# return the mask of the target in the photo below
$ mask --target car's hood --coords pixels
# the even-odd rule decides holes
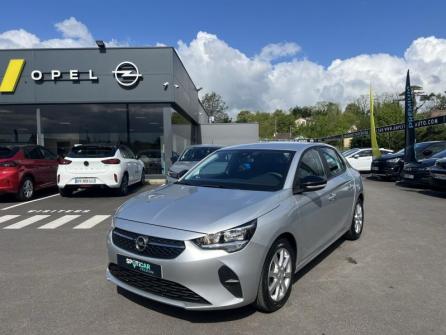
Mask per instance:
[[[289,194],[290,190],[284,190],[276,192],[266,192],[230,189],[222,189],[174,184],[170,184],[155,190],[143,193],[126,202],[116,213],[117,218],[177,229],[203,233],[213,233],[234,227],[248,222],[261,216],[277,207],[282,199]]]
[[[199,162],[191,161],[177,161],[177,162],[173,164],[170,168],[170,170],[176,173],[178,173],[186,170],[187,171]]]
[[[437,160],[438,159],[432,158],[428,159],[419,160],[418,162],[405,163],[404,168],[424,168],[429,167],[434,165]]]
[[[373,159],[375,160],[373,161],[384,161],[396,158],[403,158],[404,156],[404,154],[402,153],[391,153],[383,155],[381,157]]]

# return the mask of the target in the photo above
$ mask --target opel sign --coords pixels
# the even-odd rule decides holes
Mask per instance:
[[[113,72],[114,75],[117,82],[121,85],[126,87],[130,87],[135,85],[143,75],[139,73],[139,71],[137,67],[134,63],[127,61],[123,61],[125,62],[120,63]]]

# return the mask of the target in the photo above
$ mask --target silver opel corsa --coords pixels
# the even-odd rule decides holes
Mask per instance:
[[[322,144],[277,142],[235,146],[218,150],[199,163],[177,182],[136,196],[121,206],[116,213],[107,239],[109,263],[106,275],[108,280],[126,290],[160,302],[193,310],[205,310],[233,308],[253,303],[262,311],[271,312],[281,308],[290,296],[294,274],[340,237],[355,240],[359,238],[363,229],[364,215],[363,207],[364,197],[360,174],[350,166],[334,147]]]

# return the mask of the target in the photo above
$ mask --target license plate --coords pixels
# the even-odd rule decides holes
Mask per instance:
[[[118,266],[119,265],[128,269],[136,271],[152,276],[159,278],[162,278],[161,266],[159,265],[147,262],[134,258],[121,255],[117,255]]]
[[[372,171],[378,171],[379,169],[379,167],[372,167]]]
[[[75,184],[95,184],[96,182],[96,178],[75,178]]]
[[[446,174],[432,174],[432,177],[436,179],[445,180],[446,180]]]
[[[403,174],[403,177],[407,179],[414,179],[414,175],[408,174]]]

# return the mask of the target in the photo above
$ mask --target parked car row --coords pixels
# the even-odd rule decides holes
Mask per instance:
[[[120,195],[126,195],[130,185],[144,182],[145,176],[144,163],[136,157],[130,149],[124,145],[94,144],[76,144],[64,158],[59,158],[49,150],[39,145],[27,145],[8,144],[0,146],[0,194],[14,194],[19,201],[29,201],[34,195],[35,191],[58,186],[61,196],[70,196],[75,190],[85,188],[109,188],[115,190]]]
[[[415,144],[415,151],[417,162],[404,162],[404,148],[395,153],[389,153],[374,159],[371,164],[371,173],[373,177],[396,181],[401,181],[410,184],[446,190],[445,184],[446,174],[445,168],[446,150],[446,141],[428,141]]]

